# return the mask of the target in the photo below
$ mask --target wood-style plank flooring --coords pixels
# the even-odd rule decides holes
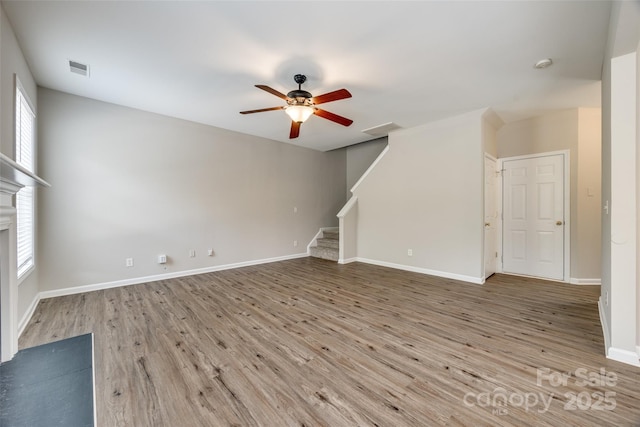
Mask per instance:
[[[22,348],[90,332],[95,334],[96,387],[98,427],[125,426],[387,426],[391,427],[448,425],[469,426],[611,426],[640,425],[640,369],[606,359],[597,305],[599,289],[497,274],[481,286],[359,263],[344,265],[312,258],[300,259],[42,300],[19,342]]]

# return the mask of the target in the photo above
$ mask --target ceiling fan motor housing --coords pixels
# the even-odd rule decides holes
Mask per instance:
[[[304,90],[299,89],[297,90],[293,90],[287,93],[287,97],[291,99],[290,105],[311,105],[312,94]]]
[[[287,93],[287,97],[293,101],[288,101],[289,105],[311,105],[312,94],[307,91],[301,89],[301,85],[306,82],[307,79],[305,75],[299,74],[294,75],[294,80],[299,86],[297,90],[293,90]]]

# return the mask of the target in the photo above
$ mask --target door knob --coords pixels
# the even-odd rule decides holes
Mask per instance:
[[[563,221],[556,221],[556,225],[559,226],[563,225]]]

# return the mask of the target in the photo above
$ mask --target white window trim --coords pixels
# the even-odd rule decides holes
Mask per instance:
[[[18,160],[17,145],[18,141],[17,122],[19,113],[16,108],[19,95],[24,100],[33,117],[32,138],[32,153],[31,151],[32,165],[20,164],[34,173],[36,168],[36,123],[37,125],[35,109],[24,87],[16,75],[15,80],[14,103],[14,150],[16,150],[16,160],[19,164]],[[17,267],[17,282],[19,286],[35,269],[36,263],[36,238],[35,234],[36,224],[36,194],[35,187],[24,187],[30,189],[32,193],[31,215],[32,219],[31,230],[31,258],[30,265],[21,272]],[[18,246],[19,235],[16,235],[16,251]],[[16,210],[18,207],[18,195],[16,195]]]

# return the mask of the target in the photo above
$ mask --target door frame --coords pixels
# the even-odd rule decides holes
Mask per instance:
[[[559,155],[563,155],[564,174],[564,220],[564,263],[563,279],[558,281],[568,283],[570,282],[571,252],[571,204],[570,179],[571,175],[570,162],[570,149],[554,151],[500,158],[497,159],[497,167],[500,172],[499,177],[497,201],[499,212],[498,240],[497,245],[498,249],[499,261],[495,272],[504,273],[503,266],[503,239],[504,231],[503,210],[504,179],[503,175],[504,169],[503,163],[507,161],[522,160]],[[542,278],[541,279],[554,281],[554,279]]]
[[[501,238],[501,226],[502,222],[501,215],[502,211],[501,206],[501,194],[502,190],[501,185],[502,182],[499,178],[498,172],[501,168],[501,166],[496,158],[485,152],[483,162],[483,191],[485,203],[483,207],[483,276],[486,281],[487,276],[486,271],[486,259],[487,255],[486,250],[486,244],[487,232],[484,224],[486,220],[486,181],[486,171],[485,167],[487,159],[495,163],[495,169],[493,172],[496,176],[494,201],[497,214],[495,232],[495,251],[498,253],[494,263],[494,273],[498,273],[502,271],[501,252],[501,241],[498,240]]]

